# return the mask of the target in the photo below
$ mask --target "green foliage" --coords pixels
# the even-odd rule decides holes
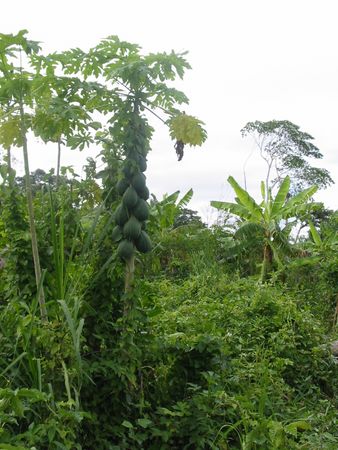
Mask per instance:
[[[249,441],[260,427],[260,437],[256,435],[252,445],[263,445],[257,448],[271,448],[271,437],[264,416],[270,416],[270,420],[278,422],[279,410],[285,419],[292,422],[306,417],[306,407],[300,417],[296,407],[283,398],[295,399],[309,390],[318,394],[318,386],[325,388],[328,372],[324,370],[320,372],[320,358],[327,358],[324,352],[320,353],[318,346],[322,340],[320,325],[314,325],[314,319],[310,314],[298,309],[293,299],[273,288],[255,288],[252,282],[233,283],[210,274],[206,279],[199,277],[187,280],[181,287],[163,282],[156,296],[158,300],[157,306],[165,305],[165,313],[161,308],[153,322],[160,333],[164,357],[167,362],[169,371],[160,371],[164,383],[168,382],[166,398],[169,402],[182,400],[184,395],[187,411],[178,417],[186,423],[180,427],[173,427],[172,432],[183,433],[187,442],[198,444],[198,432],[204,432],[202,423],[205,413],[201,410],[201,422],[199,422],[199,410],[204,403],[200,395],[207,390],[206,407],[211,394],[213,409],[208,409],[209,416],[214,423],[207,431],[212,433],[216,429],[220,430],[220,441],[223,433],[234,424],[237,433],[232,430],[230,441],[235,449],[238,431],[243,437],[243,441]],[[213,396],[216,390],[220,401],[222,392],[225,411]],[[196,395],[203,403],[191,411]],[[335,367],[331,362],[331,377],[334,377]],[[203,386],[204,391],[197,389],[196,384]],[[222,391],[222,379],[226,386]],[[214,426],[220,418],[219,426]],[[230,424],[222,429],[224,423]],[[287,320],[292,315],[292,322]],[[314,378],[309,378],[311,372]]]
[[[242,233],[243,239],[258,238],[261,242],[263,258],[261,273],[261,280],[265,281],[270,271],[274,260],[278,264],[279,268],[283,268],[283,255],[292,254],[293,250],[289,243],[288,239],[293,226],[295,226],[299,218],[306,216],[312,210],[317,206],[313,203],[309,203],[309,199],[317,190],[316,186],[310,187],[300,192],[296,195],[288,199],[288,195],[290,186],[290,178],[287,176],[282,182],[274,199],[272,197],[271,190],[262,182],[261,187],[262,197],[262,203],[258,205],[248,192],[239,185],[234,178],[230,176],[227,180],[234,190],[236,195],[236,203],[212,201],[210,205],[216,208],[233,214],[241,219],[241,223],[237,235],[239,238]]]
[[[319,159],[323,156],[318,148],[312,143],[313,137],[309,134],[301,131],[299,127],[291,122],[287,121],[274,121],[263,122],[257,121],[247,123],[245,127],[241,130],[243,136],[252,135],[255,139],[262,156],[268,166],[268,180],[273,164],[276,168],[276,177],[272,184],[279,183],[288,175],[291,179],[292,193],[297,192],[311,185],[316,185],[320,188],[325,188],[334,182],[326,169],[313,167],[308,163],[307,159],[312,158]]]
[[[178,200],[181,191],[177,191],[171,194],[165,194],[162,200],[158,200],[152,193],[152,199],[150,202],[150,221],[149,226],[151,230],[159,232],[160,231],[164,231],[170,229],[174,227],[175,221],[179,216],[185,206],[189,203],[192,198],[193,194],[193,190],[191,189],[186,192],[180,200]]]
[[[180,141],[184,144],[188,144],[193,146],[200,145],[205,141],[207,136],[205,131],[201,125],[205,125],[198,119],[192,116],[183,113],[172,117],[169,121],[170,135],[173,140]]]
[[[0,167],[0,449],[54,450],[204,449],[268,450],[337,448],[336,419],[337,366],[329,350],[329,341],[334,338],[337,283],[337,215],[307,202],[316,189],[309,188],[289,199],[290,179],[285,178],[274,197],[266,184],[261,184],[263,201],[258,204],[231,176],[228,180],[236,193],[236,203],[214,203],[242,219],[238,226],[231,219],[222,227],[206,227],[194,211],[187,209],[193,190],[180,197],[178,191],[147,203],[149,196],[144,173],[152,134],[145,112],[159,105],[171,118],[177,141],[199,145],[206,137],[199,120],[178,112],[174,106],[187,101],[185,95],[166,84],[190,68],[183,54],[142,55],[139,47],[110,36],[88,52],[77,49],[46,56],[37,55],[38,44],[26,39],[24,30],[16,35],[0,35],[0,72],[0,141],[9,154]],[[97,173],[95,160],[88,159],[82,181],[70,167],[48,173],[38,170],[21,179],[10,166],[10,147],[22,144],[29,128],[45,141],[59,141],[74,149],[95,142],[102,147],[103,170]],[[41,280],[36,284],[25,203],[25,184],[30,181],[42,270]],[[255,277],[238,278],[256,271],[250,265],[254,257],[262,259],[262,246],[268,242],[279,269],[267,284],[257,284]],[[291,247],[290,228],[297,217],[310,224],[310,234]],[[29,73],[14,66],[18,47],[27,53],[33,71]],[[49,322],[40,319],[38,310],[41,291],[45,292]],[[132,257],[136,256],[136,279],[131,284]],[[118,256],[126,261],[127,277],[123,283],[124,263]],[[22,116],[17,109],[18,103],[27,110]],[[92,117],[100,114],[101,123]]]

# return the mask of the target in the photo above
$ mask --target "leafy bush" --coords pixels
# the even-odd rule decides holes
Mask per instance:
[[[161,360],[147,363],[151,368],[152,388],[149,393],[154,400],[145,417],[154,424],[146,426],[159,446],[163,439],[167,444],[161,448],[226,448],[226,444],[233,448],[296,448],[313,427],[325,427],[325,421],[320,425],[310,412],[318,401],[325,402],[329,416],[334,409],[332,399],[336,381],[337,369],[329,353],[322,345],[325,341],[324,329],[311,313],[298,307],[296,299],[273,286],[258,286],[249,280],[232,281],[217,274],[192,277],[179,286],[166,280],[148,285],[157,313],[152,319],[152,328],[156,334]],[[133,434],[138,424],[133,424]]]

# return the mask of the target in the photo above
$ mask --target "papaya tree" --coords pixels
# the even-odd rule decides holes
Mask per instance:
[[[168,126],[170,135],[176,141],[175,148],[180,160],[183,156],[184,145],[201,145],[207,137],[201,121],[178,110],[177,106],[188,102],[187,96],[168,84],[178,77],[182,78],[186,69],[190,68],[184,54],[166,53],[142,55],[139,46],[120,40],[115,36],[110,36],[88,52],[76,48],[60,54],[49,55],[50,59],[58,62],[66,73],[73,74],[81,73],[85,81],[92,82],[103,78],[107,89],[111,92],[110,99],[94,106],[96,110],[108,118],[106,128],[112,147],[121,149],[122,159],[119,177],[116,186],[121,202],[114,212],[116,226],[113,232],[113,237],[118,243],[117,253],[126,263],[125,293],[131,292],[134,275],[135,252],[147,253],[151,248],[150,239],[145,229],[149,214],[147,201],[149,197],[149,191],[146,185],[147,156],[153,131],[148,121],[147,113],[152,113]]]
[[[69,74],[62,72],[63,68],[61,67],[61,75],[55,71],[60,61],[56,58],[33,53],[30,57],[30,64],[35,70],[35,80],[38,96],[32,121],[32,128],[35,134],[45,142],[56,142],[58,147],[56,174],[57,183],[60,176],[61,144],[64,144],[71,149],[83,149],[94,143],[96,132],[100,130],[102,126],[100,122],[92,119],[92,113],[105,111],[114,94],[101,84],[96,82],[87,82],[80,73],[76,72]],[[66,59],[62,58],[62,66],[66,63]]]
[[[19,37],[24,44],[31,65],[35,70],[34,74],[24,72],[21,67],[6,71],[19,80],[20,94],[24,85],[26,89],[24,98],[19,97],[19,113],[9,121],[2,117],[2,128],[11,126],[3,134],[11,145],[23,145],[24,150],[30,220],[37,280],[40,274],[33,212],[26,141],[23,137],[29,127],[46,142],[51,141],[58,143],[58,154],[57,175],[59,171],[61,142],[64,138],[70,148],[81,148],[94,142],[95,138],[90,130],[94,130],[98,142],[103,141],[113,150],[120,149],[122,159],[118,184],[110,187],[118,191],[122,203],[114,213],[116,224],[114,235],[119,242],[118,255],[126,262],[126,292],[130,291],[134,274],[135,251],[146,252],[150,250],[150,240],[145,230],[145,222],[149,215],[147,202],[149,194],[144,173],[147,166],[147,157],[153,130],[149,124],[147,114],[152,113],[168,126],[170,135],[176,141],[175,148],[180,160],[183,156],[183,149],[186,144],[201,145],[207,136],[199,119],[178,110],[177,106],[189,101],[182,92],[169,85],[177,76],[182,78],[186,69],[190,68],[184,54],[166,53],[142,55],[138,46],[119,40],[115,35],[105,39],[97,46],[86,52],[76,49],[44,56],[37,55],[37,47],[31,55],[32,44],[23,38],[26,32],[22,31]],[[91,119],[92,113],[100,116],[105,125]],[[24,101],[29,106],[29,114],[25,115],[23,109]],[[14,123],[22,133],[13,132]],[[3,83],[3,93],[9,88]]]
[[[12,144],[22,148],[23,154],[26,184],[26,191],[32,250],[37,290],[39,294],[39,302],[42,321],[47,321],[47,313],[43,288],[42,285],[42,275],[40,263],[36,230],[29,165],[27,134],[31,121],[31,116],[30,111],[33,106],[33,99],[32,90],[34,75],[24,70],[22,61],[24,57],[39,50],[38,42],[27,40],[25,36],[27,32],[24,30],[15,35],[0,34],[0,103],[2,110],[0,118],[0,143],[5,149],[9,150]]]
[[[234,178],[230,176],[228,180],[236,195],[236,203],[216,201],[212,201],[210,205],[217,209],[228,212],[236,216],[240,219],[239,232],[247,238],[254,235],[259,239],[263,257],[262,261],[261,276],[261,281],[265,281],[271,272],[274,261],[279,267],[283,267],[283,256],[290,245],[289,237],[292,227],[296,225],[298,219],[302,216],[307,216],[309,211],[316,206],[314,203],[309,203],[309,200],[317,190],[317,186],[310,187],[289,198],[288,194],[290,189],[290,177],[285,177],[281,184],[275,197],[273,198],[271,193],[271,189],[267,189],[264,182],[261,183],[262,202],[259,204],[251,197],[247,191],[240,186]]]

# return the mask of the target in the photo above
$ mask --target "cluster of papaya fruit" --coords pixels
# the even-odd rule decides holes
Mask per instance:
[[[149,191],[146,185],[146,178],[144,173],[147,167],[146,157],[142,145],[134,145],[126,150],[126,159],[124,160],[120,179],[118,181],[116,187],[118,194],[122,197],[122,201],[115,211],[114,217],[116,225],[113,231],[113,239],[119,242],[117,252],[120,257],[125,260],[129,260],[135,253],[136,249],[142,253],[148,253],[151,249],[151,242],[149,237],[145,230],[145,223],[149,216],[149,207],[147,203],[149,196]]]

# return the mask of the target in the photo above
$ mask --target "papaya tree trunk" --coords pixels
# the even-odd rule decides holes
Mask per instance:
[[[56,188],[58,188],[60,179],[60,172],[61,154],[61,140],[59,137],[58,142],[58,146],[57,163],[56,180]]]
[[[24,162],[26,189],[26,193],[30,228],[32,251],[34,266],[37,290],[39,297],[40,312],[42,321],[46,322],[48,319],[45,301],[43,286],[40,286],[41,282],[41,269],[39,257],[37,238],[36,231],[34,214],[32,190],[30,176],[27,141],[23,105],[21,100],[20,105],[20,122],[22,139],[22,143]]]
[[[14,185],[14,177],[12,172],[11,157],[11,147],[8,147],[7,150],[7,164],[8,172],[7,170],[8,176],[8,185],[10,189],[13,189]]]
[[[126,268],[125,287],[125,293],[127,294],[131,292],[133,287],[134,278],[135,266],[135,256],[133,256],[128,260],[126,262]]]
[[[8,172],[10,173],[12,168],[11,165],[11,147],[8,147],[7,150],[7,160]]]
[[[134,281],[135,267],[135,256],[133,255],[130,259],[126,260],[125,271],[125,289],[126,299],[124,307],[124,315],[125,315],[129,312],[131,305],[131,294],[133,290]]]

